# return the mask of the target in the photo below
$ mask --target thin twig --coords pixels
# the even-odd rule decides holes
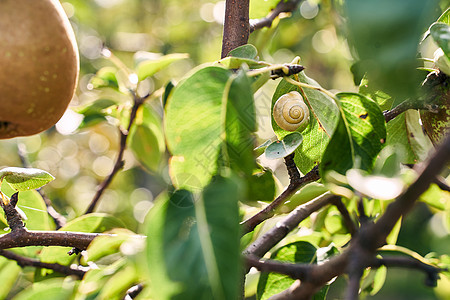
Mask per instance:
[[[277,207],[278,207],[287,201],[289,197],[293,195],[298,189],[306,184],[320,179],[318,168],[316,165],[312,170],[302,177],[295,175],[289,175],[294,176],[295,180],[290,182],[288,186],[276,199],[263,209],[253,216],[241,223],[242,227],[242,234],[245,234],[254,230],[255,227],[261,223],[274,215]],[[290,171],[293,171],[292,167]]]
[[[249,0],[226,0],[225,15],[223,35],[222,46],[221,59],[227,56],[229,52],[239,46],[247,44],[250,31],[249,26]]]
[[[424,109],[425,107],[423,103],[423,101],[417,101],[405,100],[395,107],[390,110],[382,112],[385,118],[385,121],[388,122],[395,118],[404,112],[410,109]]]
[[[392,267],[398,267],[410,269],[415,269],[423,272],[427,274],[426,284],[433,287],[436,286],[437,280],[439,277],[439,273],[445,270],[432,265],[427,264],[411,257],[393,256],[389,257],[384,257],[380,259],[375,259],[375,260],[372,266],[376,268],[381,266]]]
[[[118,154],[113,168],[111,172],[97,188],[97,190],[89,206],[84,214],[92,213],[95,209],[97,204],[101,197],[104,192],[110,184],[115,176],[123,167],[124,163],[123,159],[123,155],[125,150],[128,136],[132,126],[134,123],[138,109],[150,95],[144,97],[140,97],[134,92],[132,92],[134,102],[133,106],[131,110],[129,122],[127,128],[123,129],[119,128],[120,134],[120,146]]]
[[[301,0],[292,0],[284,1],[286,0],[281,0],[273,10],[265,17],[261,19],[251,20],[250,21],[250,32],[267,27],[271,27],[272,23],[281,13],[285,13],[292,12],[294,11]]]
[[[71,275],[75,276],[79,279],[83,278],[83,277],[87,271],[78,268],[74,268],[55,263],[45,263],[35,259],[22,256],[10,251],[0,250],[0,255],[8,259],[16,261],[20,267],[30,266],[38,268],[43,268],[53,270],[67,276],[71,276]]]

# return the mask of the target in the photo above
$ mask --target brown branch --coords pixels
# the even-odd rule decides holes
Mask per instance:
[[[249,35],[249,0],[226,0],[225,15],[223,35],[222,46],[221,58],[226,57],[229,52],[235,48],[245,44],[247,44]]]
[[[325,194],[304,204],[299,206],[290,213],[281,221],[275,226],[268,231],[247,247],[243,252],[244,255],[254,255],[258,257],[262,257],[266,253],[285,237],[290,232],[296,228],[300,222],[307,218],[312,213],[333,202],[338,196],[327,194]]]
[[[267,206],[253,216],[246,220],[241,223],[242,227],[242,234],[245,234],[254,230],[255,227],[275,214],[276,208],[284,203],[300,188],[308,183],[318,180],[320,177],[318,169],[318,166],[315,167],[303,177],[300,176],[296,167],[294,163],[295,170],[290,166],[291,162],[289,156],[285,158],[285,159],[291,181],[287,188],[272,202]]]
[[[254,267],[262,272],[273,272],[282,274],[287,275],[294,279],[298,279],[303,280],[307,277],[309,272],[310,272],[311,266],[310,264],[301,264],[281,262],[273,260],[263,260],[256,256],[252,255],[248,255],[244,257],[247,268]]]
[[[114,236],[109,234],[93,233],[70,232],[60,231],[30,231],[24,228],[24,229],[12,231],[6,234],[0,235],[0,249],[5,249],[17,247],[36,246],[56,246],[75,247],[81,250],[85,250],[95,237],[107,235],[108,236]]]
[[[377,268],[381,266],[392,267],[397,267],[411,269],[415,269],[424,272],[427,276],[425,283],[428,286],[435,287],[439,278],[439,273],[446,270],[437,267],[432,265],[427,264],[416,259],[412,257],[394,256],[390,257],[384,257],[380,259],[376,259],[371,267]]]
[[[38,268],[43,268],[53,270],[67,276],[71,276],[72,275],[77,277],[81,280],[87,271],[77,268],[62,265],[55,263],[45,263],[38,260],[22,256],[10,251],[0,250],[0,255],[8,259],[16,261],[20,267],[30,266]]]
[[[272,23],[281,13],[285,13],[292,12],[294,11],[301,0],[290,0],[286,1],[284,0],[280,0],[280,1],[274,9],[270,12],[268,16],[261,19],[251,20],[250,21],[250,32],[267,27],[271,27]]]
[[[358,229],[356,225],[353,221],[347,208],[343,203],[341,199],[339,198],[338,198],[333,201],[333,203],[336,207],[340,213],[343,219],[345,225],[347,229],[352,236],[356,235]]]
[[[97,188],[97,190],[89,206],[84,214],[92,213],[95,209],[97,204],[101,197],[104,192],[110,184],[115,176],[123,167],[124,163],[123,159],[123,155],[125,150],[128,136],[131,128],[134,123],[138,109],[144,103],[145,99],[149,97],[149,95],[143,97],[139,97],[135,92],[132,92],[134,102],[133,106],[131,110],[129,122],[127,128],[123,129],[119,128],[120,134],[120,142],[119,151],[112,171]]]

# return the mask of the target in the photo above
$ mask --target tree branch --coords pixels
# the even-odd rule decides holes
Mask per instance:
[[[249,0],[226,0],[225,15],[224,29],[223,34],[222,49],[221,58],[226,57],[229,52],[235,48],[242,45],[247,44],[249,35]]]
[[[16,230],[6,234],[0,235],[0,249],[5,249],[17,247],[36,246],[58,246],[75,247],[81,250],[85,250],[95,237],[107,235],[108,236],[114,236],[109,234],[93,233],[70,232],[60,231],[29,231],[25,228],[20,230]]]
[[[383,265],[387,267],[398,267],[410,269],[415,269],[426,273],[427,277],[425,282],[427,286],[435,287],[437,283],[437,279],[439,278],[439,273],[444,270],[440,268],[425,263],[411,257],[394,256],[390,257],[384,257],[380,259],[375,259],[375,260],[372,266],[373,267],[377,268]]]
[[[288,214],[286,218],[279,222],[276,226],[272,228],[247,247],[243,252],[244,255],[254,255],[258,257],[262,257],[266,253],[285,237],[290,232],[297,227],[299,223],[316,211],[335,200],[338,196],[327,194],[325,194],[304,204],[299,206],[290,213]]]
[[[242,234],[245,234],[254,230],[255,227],[264,221],[273,216],[274,216],[276,208],[281,205],[301,187],[309,183],[320,179],[318,168],[318,166],[315,167],[303,177],[301,177],[295,165],[291,166],[293,162],[293,157],[288,156],[285,159],[291,181],[287,188],[272,202],[267,206],[256,214],[250,218],[246,220],[241,223],[242,227]]]
[[[6,258],[11,260],[15,260],[20,267],[30,266],[38,268],[43,268],[53,270],[67,276],[71,276],[72,275],[77,277],[81,280],[87,271],[77,268],[62,265],[55,263],[45,263],[38,260],[22,256],[10,251],[0,250],[0,255]]]
[[[417,101],[405,100],[395,107],[390,110],[382,112],[385,118],[385,121],[388,122],[395,118],[404,112],[410,109],[424,109],[425,107],[423,103],[423,101]]]
[[[243,257],[248,268],[253,267],[262,272],[273,272],[282,274],[287,275],[294,279],[298,279],[303,280],[307,277],[309,272],[310,272],[311,266],[310,264],[300,264],[281,262],[273,260],[261,260],[256,256],[252,255],[248,255]]]
[[[130,115],[129,123],[126,129],[119,129],[120,133],[120,146],[118,154],[112,171],[97,188],[97,190],[89,206],[84,214],[92,213],[95,209],[97,204],[101,197],[104,192],[110,184],[115,176],[123,167],[124,163],[123,159],[123,155],[125,150],[128,136],[131,128],[135,120],[137,112],[139,108],[149,96],[140,97],[134,92],[132,92],[134,103]]]
[[[286,0],[281,0],[273,10],[269,13],[267,17],[261,18],[263,19],[250,20],[250,32],[266,27],[271,27],[272,23],[275,19],[277,17],[282,13],[286,13],[294,11],[301,0],[292,0],[284,1]]]

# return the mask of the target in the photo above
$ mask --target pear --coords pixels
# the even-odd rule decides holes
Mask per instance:
[[[79,57],[74,33],[69,21],[59,1],[55,0],[0,0],[0,139],[37,134],[51,127],[62,117],[72,98],[76,87],[79,70]]]

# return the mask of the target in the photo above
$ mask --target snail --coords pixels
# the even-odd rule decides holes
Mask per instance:
[[[303,100],[303,97],[296,91],[292,91],[288,93],[281,96],[275,103],[273,109],[273,118],[280,128],[289,131],[300,131],[306,128],[309,122],[309,111],[308,107]]]

